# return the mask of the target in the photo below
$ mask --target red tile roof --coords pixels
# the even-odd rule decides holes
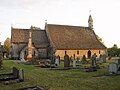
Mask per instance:
[[[96,37],[95,32],[92,30],[91,30],[87,27],[73,26],[63,25],[47,24],[46,26],[47,32],[49,37],[52,42],[53,46],[54,47],[59,50],[69,50],[67,49],[73,50],[78,49],[82,50],[81,49],[85,50],[92,49],[106,49],[106,47],[100,42],[99,41]]]
[[[29,35],[29,30],[31,29],[24,29],[12,28],[11,33],[11,42],[14,43],[28,43]],[[47,47],[49,44],[48,39],[46,33],[46,31],[44,30],[32,30],[32,40],[35,46],[38,47]]]

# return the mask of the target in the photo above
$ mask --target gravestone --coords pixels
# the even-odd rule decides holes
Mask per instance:
[[[95,67],[97,66],[96,62],[96,58],[97,56],[95,52],[94,54],[91,59],[92,59],[92,66]]]
[[[65,52],[64,61],[64,67],[69,67],[70,66],[70,62],[69,57]]]
[[[97,57],[96,53],[94,53],[91,58],[92,64],[86,71],[87,72],[92,72],[97,71],[98,66],[96,62],[96,57]]]
[[[55,65],[58,66],[60,65],[60,59],[58,55],[55,60]]]
[[[114,62],[118,65],[118,69],[120,72],[120,59],[118,59]]]
[[[55,61],[56,57],[54,53],[51,57],[51,64],[55,64]]]
[[[106,63],[106,55],[104,55],[106,54],[102,55],[103,63]]]
[[[117,73],[118,69],[118,68],[117,64],[113,62],[113,64],[112,62],[109,66],[109,72],[112,73]]]
[[[70,57],[70,62],[72,62],[73,61],[73,57],[71,55]]]
[[[60,56],[58,55],[57,57],[59,61],[59,65],[60,63]]]
[[[101,54],[99,57],[99,63],[102,64],[102,59],[103,59]]]
[[[84,54],[82,58],[82,63],[85,64],[86,62],[86,56]]]
[[[73,60],[73,67],[76,67],[76,60]]]
[[[13,67],[12,72],[13,73],[9,73],[1,74],[0,75],[1,76],[3,77],[0,77],[0,81],[7,81],[19,79],[19,70],[15,67]]]
[[[22,62],[25,62],[24,56],[24,52],[21,52],[20,59]]]
[[[31,62],[33,65],[35,62],[35,57],[36,56],[32,55]]]
[[[22,82],[24,81],[24,73],[23,69],[20,69],[19,72],[19,81]]]

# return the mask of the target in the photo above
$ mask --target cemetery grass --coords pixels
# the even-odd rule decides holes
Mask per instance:
[[[104,67],[102,67],[102,66],[106,66],[109,64],[107,63],[106,63],[102,65],[101,64],[102,69],[100,69],[96,72],[85,72],[84,70],[80,69],[61,70],[51,70],[48,68],[44,68],[36,67],[33,65],[16,64],[12,63],[16,61],[10,60],[3,60],[3,70],[0,70],[0,74],[2,73],[6,73],[10,72],[12,67],[14,66],[18,68],[18,69],[23,68],[24,70],[24,75],[25,79],[24,82],[18,83],[17,84],[15,80],[12,81],[11,80],[9,85],[4,85],[4,83],[2,82],[0,82],[0,90],[13,90],[26,87],[34,86],[38,86],[43,87],[47,90],[120,90],[120,75],[116,76],[104,76],[105,75],[104,74],[109,71]],[[92,77],[98,75],[104,75],[99,77]],[[109,61],[112,62],[113,60]],[[117,73],[120,74],[120,72]]]

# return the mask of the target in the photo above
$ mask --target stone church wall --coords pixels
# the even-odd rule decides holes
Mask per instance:
[[[20,52],[19,51],[27,44],[14,44],[12,43],[10,51],[11,55],[11,58],[16,59],[20,58],[19,57]]]
[[[39,57],[42,58],[47,58],[47,49],[45,48],[41,48],[43,49],[38,49],[39,53]]]
[[[60,59],[64,59],[64,57],[65,51],[67,51],[67,53],[69,56],[70,58],[72,56],[73,57],[75,53],[75,57],[77,58],[77,57],[81,59],[82,59],[82,56],[85,55],[87,59],[88,57],[88,52],[89,50],[57,50],[56,51],[55,55],[57,56],[58,55],[62,58]],[[90,49],[91,53],[91,57],[95,52],[98,58],[100,54],[106,54],[106,50],[91,50]]]

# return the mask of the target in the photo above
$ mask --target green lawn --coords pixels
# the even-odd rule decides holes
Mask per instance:
[[[16,81],[11,81],[9,85],[4,85],[4,83],[2,82],[0,82],[0,90],[12,90],[25,87],[34,86],[40,86],[46,88],[48,90],[120,90],[120,75],[117,76],[110,76],[94,77],[92,76],[99,75],[103,74],[109,71],[105,68],[100,69],[96,72],[86,72],[80,69],[61,70],[50,70],[47,68],[34,67],[34,65],[15,64],[13,62],[15,61],[11,60],[3,60],[3,64],[4,70],[0,70],[0,73],[3,73],[10,72],[11,68],[14,66],[20,69],[21,68],[25,69],[24,70],[25,77],[25,81],[20,83],[16,83]],[[109,65],[109,63],[108,63],[101,65],[104,66]],[[120,72],[118,72],[119,74],[120,74]]]

